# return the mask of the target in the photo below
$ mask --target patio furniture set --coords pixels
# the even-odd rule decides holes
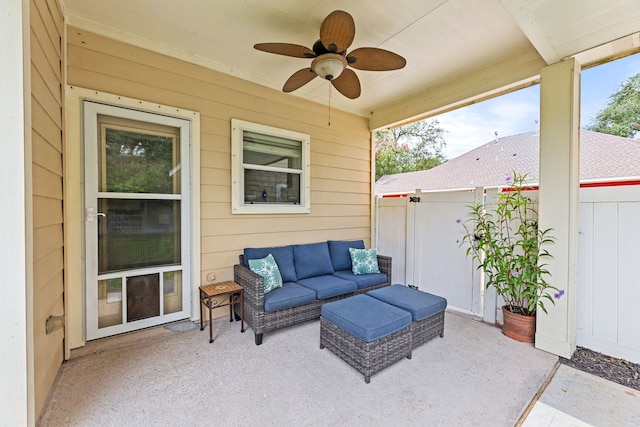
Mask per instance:
[[[364,375],[365,382],[369,383],[371,375],[404,358],[411,358],[413,349],[436,336],[444,337],[444,313],[447,303],[446,299],[398,284],[391,285],[391,258],[366,249],[362,240],[350,241],[330,241],[317,243],[263,248],[246,248],[240,258],[240,263],[234,266],[234,281],[243,287],[244,320],[254,331],[256,345],[261,345],[264,333],[320,317],[320,348],[327,348]],[[270,283],[270,273],[265,274],[252,271],[249,260],[258,260],[269,264],[271,255],[281,278],[281,286],[265,291],[265,280]],[[236,313],[243,308],[236,304]]]

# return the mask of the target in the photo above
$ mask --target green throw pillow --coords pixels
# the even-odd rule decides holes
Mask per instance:
[[[369,249],[361,249],[349,248],[349,251],[352,263],[352,273],[356,275],[374,273],[380,273],[377,260],[377,251],[375,248]]]
[[[283,281],[278,267],[272,254],[268,254],[265,258],[252,260],[248,261],[249,266],[252,271],[264,278],[264,286],[265,294],[277,288],[282,287]]]

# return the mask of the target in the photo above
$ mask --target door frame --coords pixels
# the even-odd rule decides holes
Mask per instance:
[[[91,101],[146,112],[189,120],[191,125],[191,143],[189,154],[191,177],[190,185],[191,193],[189,230],[182,230],[191,234],[190,261],[191,283],[183,284],[190,289],[191,299],[191,320],[197,320],[198,310],[197,291],[201,274],[200,223],[200,112],[145,101],[74,86],[66,85],[66,119],[65,128],[67,135],[64,151],[66,156],[65,173],[65,209],[69,216],[67,254],[68,266],[66,278],[68,286],[65,298],[69,308],[67,320],[69,331],[68,338],[65,342],[65,358],[69,358],[71,349],[84,346],[86,342],[85,296],[86,282],[84,267],[85,256],[84,247],[85,243],[84,228],[85,215],[84,184],[83,101]]]

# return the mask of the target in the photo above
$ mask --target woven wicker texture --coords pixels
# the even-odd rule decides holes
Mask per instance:
[[[412,345],[412,349],[424,343],[437,336],[444,337],[444,322],[445,312],[442,311],[420,321],[415,321],[411,323]]]
[[[410,325],[387,336],[371,342],[366,342],[336,326],[331,322],[321,317],[320,322],[321,326],[320,333],[320,348],[327,348],[363,375],[366,383],[370,383],[370,377],[377,372],[406,357],[411,359],[412,343]]]
[[[264,312],[264,289],[263,278],[244,266],[243,261],[244,256],[240,255],[239,264],[234,266],[234,281],[244,287],[244,305],[245,313],[244,320],[254,332],[256,336],[256,345],[261,342],[263,333],[310,320],[319,318],[322,305],[328,302],[336,301],[357,294],[361,294],[371,290],[390,285],[392,258],[386,256],[378,255],[379,272],[387,274],[387,282],[350,293],[286,309],[273,312]]]

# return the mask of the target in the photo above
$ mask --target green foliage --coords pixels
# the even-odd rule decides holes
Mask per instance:
[[[554,242],[550,229],[542,230],[538,229],[538,216],[534,201],[524,194],[526,175],[518,175],[515,171],[508,181],[513,186],[509,190],[499,193],[495,208],[490,212],[486,212],[482,203],[470,206],[469,218],[463,225],[465,233],[461,245],[467,246],[466,254],[479,262],[478,269],[485,272],[487,277],[486,288],[493,287],[502,297],[511,312],[534,317],[539,306],[546,314],[545,300],[555,303],[551,292],[558,289],[548,283],[544,277],[550,274],[541,260],[552,257],[545,247]],[[555,295],[561,296],[563,291]]]
[[[112,192],[135,193],[149,193],[172,194],[179,175],[171,172],[174,166],[174,142],[171,137],[118,130],[107,129],[105,146],[107,191]]]
[[[587,130],[595,131],[623,137],[633,138],[640,133],[640,73],[631,77],[620,87],[616,93],[611,96],[608,104],[596,117],[593,123],[587,126]]]
[[[424,120],[400,127],[376,132],[375,138],[376,152],[376,180],[385,175],[430,169],[442,163],[445,159],[442,150],[446,144],[443,136],[445,131],[439,125],[438,120]]]

